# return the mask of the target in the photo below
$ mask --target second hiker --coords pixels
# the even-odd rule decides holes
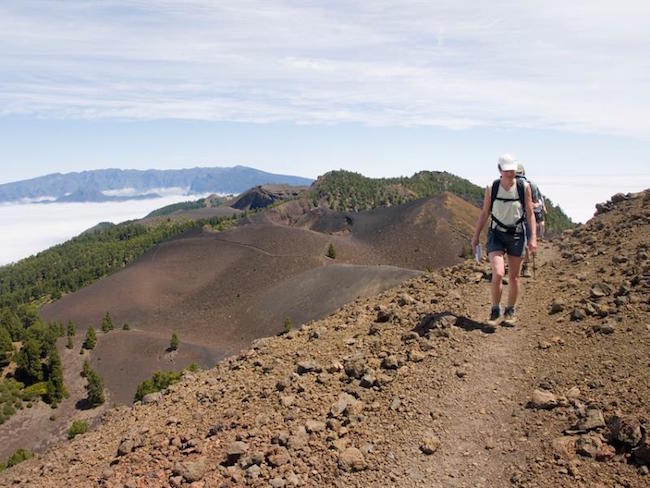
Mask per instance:
[[[486,223],[490,218],[487,243],[487,250],[492,270],[491,297],[491,309],[488,324],[495,325],[502,321],[504,325],[513,326],[516,320],[515,308],[519,291],[521,265],[526,247],[532,254],[537,250],[536,228],[530,184],[521,179],[516,179],[517,162],[511,155],[505,154],[499,158],[498,167],[501,176],[486,188],[482,208],[471,243],[473,250],[478,245],[481,233]],[[502,281],[505,274],[505,254],[508,254],[509,284],[507,305],[502,316],[500,305],[503,285]],[[527,240],[524,221],[528,223],[530,234]]]

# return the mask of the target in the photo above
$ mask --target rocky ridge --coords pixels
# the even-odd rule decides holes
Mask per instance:
[[[650,191],[615,197],[589,223],[542,245],[535,279],[524,281],[517,327],[489,333],[480,325],[488,307],[489,266],[470,262],[412,279],[381,295],[351,303],[325,319],[278,337],[259,340],[249,349],[209,370],[185,375],[180,383],[131,407],[107,411],[101,427],[0,474],[1,486],[207,487],[212,486],[443,486],[448,487],[536,486],[640,487],[649,484],[650,442],[650,229]]]

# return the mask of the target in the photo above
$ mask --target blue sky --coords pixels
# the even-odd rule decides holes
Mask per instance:
[[[450,1],[255,1],[159,0],[50,2],[25,0],[0,4],[0,183],[51,173],[113,167],[146,169],[245,164],[269,171],[314,177],[328,170],[343,168],[374,176],[408,175],[422,169],[448,170],[483,186],[496,176],[496,160],[501,153],[512,152],[526,164],[529,176],[576,220],[589,219],[595,203],[618,191],[636,191],[650,186],[650,58],[646,55],[650,44],[650,5],[641,1],[508,1],[476,2]]]

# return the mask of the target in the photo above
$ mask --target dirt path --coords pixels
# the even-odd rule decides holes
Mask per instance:
[[[531,349],[536,343],[537,331],[539,327],[537,289],[541,282],[523,278],[519,306],[519,325],[514,328],[498,327],[496,333],[487,334],[477,329],[479,324],[473,324],[463,333],[472,335],[471,348],[460,348],[451,363],[445,387],[440,390],[438,382],[429,382],[426,377],[418,380],[423,392],[417,409],[429,411],[434,423],[433,433],[440,440],[440,446],[434,457],[431,467],[412,463],[413,456],[406,455],[401,461],[412,465],[407,471],[413,486],[472,488],[506,486],[519,466],[525,462],[528,438],[522,409],[530,390],[532,364]],[[467,285],[463,294],[467,317],[479,322],[486,317],[489,310],[489,283],[483,282]],[[543,246],[536,258],[539,268],[557,253],[550,246]],[[416,422],[406,437],[421,438],[420,427]],[[508,289],[505,285],[503,297],[507,296]]]

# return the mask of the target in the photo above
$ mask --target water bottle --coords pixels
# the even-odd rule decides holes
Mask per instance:
[[[475,246],[475,259],[477,263],[480,263],[482,255],[482,248],[480,244],[477,244],[476,248]]]

